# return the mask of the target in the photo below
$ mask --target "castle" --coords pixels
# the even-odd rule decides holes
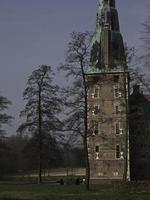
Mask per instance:
[[[97,14],[95,35],[94,33],[91,45],[91,55],[90,64],[85,72],[87,88],[87,126],[88,132],[87,136],[88,148],[88,153],[90,165],[90,182],[120,180],[150,180],[150,146],[149,148],[150,140],[150,95],[146,95],[141,92],[139,86],[135,85],[133,88],[133,92],[129,95],[129,75],[122,36],[120,32],[118,14],[115,3],[115,0],[99,0],[99,9]]]
[[[96,22],[96,29],[92,41],[91,55],[90,64],[86,71],[86,78],[88,90],[87,97],[87,101],[88,109],[87,113],[88,129],[88,152],[90,164],[90,177],[91,181],[100,180],[120,180],[124,179],[126,180],[130,178],[129,169],[129,125],[128,112],[129,76],[126,62],[125,51],[122,36],[120,32],[118,14],[115,3],[115,0],[100,0],[99,5]]]

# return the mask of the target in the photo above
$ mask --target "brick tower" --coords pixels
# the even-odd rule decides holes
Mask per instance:
[[[86,78],[88,89],[87,99],[88,109],[88,150],[90,162],[90,176],[91,181],[102,180],[110,180],[127,178],[129,176],[128,161],[128,121],[127,117],[128,103],[128,75],[123,41],[119,26],[118,13],[115,6],[115,0],[99,0],[99,10],[97,14],[96,26],[96,30],[92,40],[91,49],[91,57],[90,64],[86,71]]]

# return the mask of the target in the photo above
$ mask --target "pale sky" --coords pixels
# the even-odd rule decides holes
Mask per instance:
[[[67,43],[69,39],[69,34],[73,31],[86,31],[84,30],[94,31],[95,27],[96,15],[98,8],[98,0],[0,0],[0,95],[6,96],[11,100],[13,104],[8,111],[15,117],[12,127],[8,129],[9,134],[14,134],[19,122],[19,113],[23,108],[23,102],[22,93],[26,86],[27,79],[34,69],[36,69],[39,65],[44,64],[50,65],[55,69],[62,61],[63,63]],[[148,13],[147,5],[150,4],[149,0],[116,0],[116,5],[118,9],[120,22],[121,31],[124,39],[130,46],[134,46],[138,49],[141,49],[140,36],[140,32],[142,29],[141,23],[145,20]]]

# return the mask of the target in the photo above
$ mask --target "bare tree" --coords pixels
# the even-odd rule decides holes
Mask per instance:
[[[38,152],[38,183],[40,184],[42,181],[42,175],[41,177],[42,169],[42,153],[44,142],[45,137],[47,133],[53,133],[59,127],[60,123],[60,122],[56,115],[60,110],[60,105],[61,101],[58,97],[58,86],[54,85],[53,84],[53,75],[51,67],[49,66],[41,65],[37,70],[33,71],[31,75],[28,79],[27,86],[23,94],[24,100],[28,101],[27,102],[23,111],[21,111],[20,115],[24,117],[26,117],[25,123],[21,124],[18,130],[18,131],[23,132],[27,131],[29,133],[36,138],[37,138],[38,142],[37,148]]]
[[[63,90],[63,91],[66,96],[66,101],[65,105],[67,106],[68,110],[66,114],[68,115],[68,116],[65,121],[66,129],[67,129],[72,132],[74,136],[80,136],[83,138],[83,142],[85,154],[86,164],[86,189],[89,190],[90,170],[87,141],[88,136],[87,125],[87,90],[88,90],[86,81],[85,68],[88,66],[89,62],[89,50],[91,38],[91,34],[88,32],[80,33],[82,32],[73,32],[71,35],[71,39],[69,43],[68,44],[68,48],[66,58],[66,64],[60,67],[60,69],[66,72],[66,77],[69,77],[70,79],[71,86]]]
[[[143,27],[141,35],[141,40],[143,44],[143,50],[142,48],[143,54],[144,55],[140,56],[140,60],[143,66],[149,68],[150,66],[150,14],[148,14],[147,19],[145,21],[142,25],[144,25],[141,27]],[[148,8],[148,11],[150,11],[150,5]]]
[[[143,91],[147,93],[149,93],[150,91],[150,87],[149,83],[150,79],[149,77],[150,59],[150,14],[148,14],[147,18],[143,24],[142,25],[142,29],[143,27],[141,34],[141,38],[140,38],[143,45],[142,46],[142,51],[141,53],[142,55],[138,57],[139,65],[141,66],[142,72],[140,74],[138,69],[135,73],[135,76],[138,77],[138,84],[140,84]],[[148,7],[148,11],[150,11],[150,4]]]
[[[9,124],[10,124],[12,117],[9,115],[5,113],[5,110],[9,108],[7,107],[11,104],[11,100],[10,102],[6,97],[0,96],[0,136],[4,134],[6,132],[2,129],[2,125]]]

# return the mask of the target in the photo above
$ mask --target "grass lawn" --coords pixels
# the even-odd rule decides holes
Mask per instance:
[[[109,186],[104,186],[100,185],[92,186],[90,192],[86,192],[83,185],[75,186],[77,185],[63,185],[65,186],[57,185],[50,185],[46,184],[40,185],[33,184],[33,185],[29,184],[25,185],[5,184],[1,183],[0,186],[0,200],[112,200],[150,200],[150,194],[129,194],[113,192],[112,188]]]

